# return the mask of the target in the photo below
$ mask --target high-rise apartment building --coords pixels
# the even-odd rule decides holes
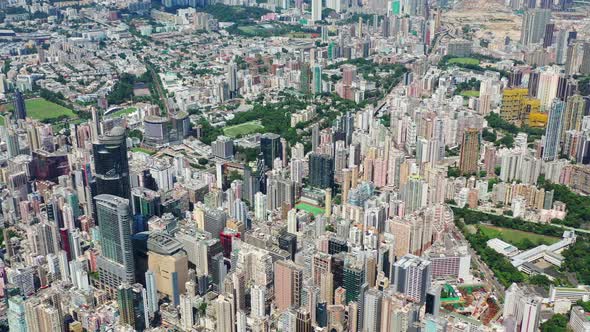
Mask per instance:
[[[528,45],[536,43],[540,43],[543,39],[546,26],[550,21],[551,17],[551,11],[547,9],[530,9],[525,12],[523,18],[521,32],[521,38],[520,40],[521,44],[528,46]]]
[[[303,273],[302,269],[292,262],[284,260],[275,262],[274,274],[275,299],[278,310],[283,311],[288,309],[293,306],[298,307],[301,301],[300,296],[303,279]]]
[[[423,303],[426,298],[426,292],[430,286],[431,278],[431,272],[430,261],[421,258],[413,255],[407,255],[400,258],[394,265],[394,273],[393,284],[396,291],[405,295],[410,300],[419,303]]]
[[[480,146],[479,137],[479,129],[475,128],[470,128],[464,131],[460,154],[459,167],[461,174],[470,174],[477,173],[478,169],[479,155],[479,144]]]
[[[564,109],[564,102],[555,98],[552,105],[549,113],[548,124],[545,133],[544,141],[543,158],[546,161],[551,161],[557,159],[558,155],[560,136],[561,127],[562,123],[562,116]]]

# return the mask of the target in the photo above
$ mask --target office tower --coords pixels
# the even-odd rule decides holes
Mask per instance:
[[[309,181],[310,185],[322,188],[329,188],[333,187],[334,181],[334,161],[332,157],[326,154],[312,153],[309,157]]]
[[[276,158],[281,158],[281,151],[280,136],[276,134],[272,133],[266,133],[261,136],[260,144],[261,148],[261,153],[263,157],[264,162],[264,166],[268,169],[273,169],[273,163]]]
[[[312,7],[311,20],[312,22],[321,21],[322,19],[322,0],[312,0]]]
[[[291,307],[298,307],[301,303],[301,291],[303,279],[303,270],[293,262],[283,260],[275,262],[274,275],[274,284],[276,305],[278,310],[283,311],[288,309]]]
[[[312,83],[313,81],[312,88],[312,93],[316,94],[320,94],[323,92],[322,83],[322,68],[320,64],[316,64],[313,66],[312,73]]]
[[[564,108],[564,102],[555,98],[552,105],[549,113],[548,122],[546,130],[544,139],[543,158],[546,161],[551,161],[557,159],[558,154],[558,150],[560,138],[560,131],[562,123],[562,115]]]
[[[405,255],[398,260],[394,265],[394,273],[393,284],[396,291],[403,294],[411,301],[418,303],[423,303],[426,298],[426,292],[430,286],[431,278],[431,270],[430,261],[421,258],[413,255]]]
[[[238,95],[238,91],[239,87],[238,83],[237,70],[238,72],[237,64],[232,61],[227,65],[227,80],[229,91],[229,97],[232,98],[236,98]]]
[[[470,128],[465,130],[463,137],[460,153],[460,158],[459,167],[461,174],[470,174],[477,173],[478,169],[479,155],[479,129],[475,128]]]
[[[95,195],[109,194],[123,198],[129,199],[130,195],[129,165],[128,161],[125,129],[121,127],[115,127],[107,134],[100,136],[97,142],[93,144],[93,154],[95,169],[94,175],[95,177]]]
[[[144,311],[143,286],[140,284],[128,285],[130,284],[123,284],[118,288],[117,295],[117,301],[120,318],[120,324],[124,325],[128,325],[136,331],[142,331],[146,328],[144,316],[146,314]]]
[[[311,313],[307,309],[301,308],[301,309],[297,311],[296,324],[295,332],[312,332],[313,330]]]
[[[128,200],[117,196],[106,194],[95,196],[95,201],[98,221],[101,239],[101,255],[97,257],[97,262],[99,273],[99,281],[114,292],[123,282],[134,283],[134,260],[131,240],[132,228],[131,218]]]
[[[382,292],[376,289],[372,288],[365,292],[363,307],[363,331],[370,332],[379,332],[381,324],[381,316],[382,296]]]
[[[17,120],[23,120],[27,117],[26,105],[23,94],[19,91],[21,90],[16,90],[14,94],[14,119]]]
[[[359,302],[360,286],[365,282],[364,273],[364,269],[360,261],[354,260],[346,263],[343,270],[343,287],[346,291],[345,300],[346,298],[346,305],[352,301]]]
[[[224,159],[232,159],[234,152],[233,140],[228,137],[224,136],[218,136],[215,141],[211,142],[213,156]]]
[[[551,11],[546,9],[530,9],[524,12],[522,27],[521,30],[521,36],[520,43],[526,46],[537,43],[541,42],[545,31],[546,25],[550,22],[551,16]]]

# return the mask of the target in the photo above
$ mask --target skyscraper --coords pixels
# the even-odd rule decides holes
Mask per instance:
[[[312,93],[317,94],[321,94],[323,90],[322,85],[322,68],[320,64],[316,64],[313,66],[312,77],[312,83],[313,81],[312,88]]]
[[[25,119],[27,115],[25,102],[24,97],[20,91],[16,90],[14,94],[14,116],[15,120],[23,120]]]
[[[237,97],[238,93],[239,86],[238,85],[237,70],[237,66],[233,61],[228,64],[227,69],[227,80],[229,89],[229,93],[231,99]]]
[[[99,280],[105,286],[110,288],[114,292],[123,282],[133,283],[134,279],[134,260],[131,240],[132,228],[132,220],[128,200],[113,195],[103,194],[95,197],[95,201],[101,239],[101,255],[97,257],[97,262],[99,273]]]
[[[122,324],[131,326],[135,331],[142,331],[146,328],[144,317],[145,314],[144,310],[143,287],[141,284],[136,284],[132,285],[124,284],[118,288],[117,295],[117,301],[120,317],[120,323]]]
[[[127,199],[131,198],[130,197],[129,163],[128,163],[126,139],[125,129],[121,127],[115,127],[108,133],[99,137],[97,142],[93,143],[93,154],[95,169],[95,195],[108,194]]]
[[[296,324],[296,332],[312,332],[313,328],[311,318],[311,314],[308,310],[304,309],[300,309],[297,313]]]
[[[317,21],[321,21],[322,19],[322,0],[312,0],[312,10],[311,21],[315,22]]]
[[[363,327],[362,331],[371,332],[379,332],[381,324],[381,318],[382,292],[374,288],[368,290],[365,294],[363,306]]]
[[[300,91],[305,94],[309,94],[311,92],[310,90],[311,72],[309,63],[305,62],[304,61],[301,65],[300,74]]]
[[[479,150],[479,129],[475,128],[470,128],[465,130],[463,137],[460,153],[460,167],[461,174],[472,174],[478,172]]]
[[[292,262],[284,260],[275,262],[274,277],[275,298],[278,310],[282,311],[286,310],[292,306],[296,307],[299,306],[301,301],[300,296],[303,279],[303,273],[302,269]]]
[[[556,159],[558,155],[558,148],[560,137],[560,133],[562,122],[561,120],[564,108],[564,102],[555,98],[550,110],[549,115],[548,122],[545,134],[544,140],[543,159],[546,161],[551,161]]]
[[[551,11],[547,9],[528,9],[524,14],[522,24],[521,33],[521,37],[520,41],[522,45],[528,46],[528,45],[541,42],[545,32],[546,26],[550,21],[551,17]]]
[[[267,133],[262,135],[260,140],[261,150],[263,157],[265,167],[272,170],[274,160],[281,157],[281,151],[280,136],[276,134],[272,133]]]
[[[346,291],[346,303],[353,301],[359,302],[359,295],[360,287],[364,282],[364,270],[362,265],[359,262],[355,261],[346,263],[344,267],[343,278],[343,287]]]
[[[334,183],[334,161],[332,157],[326,154],[312,153],[309,157],[309,182],[312,186],[316,186],[322,188],[331,188]]]
[[[430,287],[431,277],[431,270],[430,261],[421,258],[413,255],[406,255],[399,259],[394,265],[394,276],[393,283],[396,291],[405,295],[410,300],[419,303],[423,303],[426,298],[426,290]]]

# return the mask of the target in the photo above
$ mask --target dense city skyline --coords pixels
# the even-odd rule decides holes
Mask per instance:
[[[293,0],[0,0],[0,331],[35,332],[47,331],[384,332],[529,332],[590,331],[590,62],[590,8],[585,1],[561,0]]]

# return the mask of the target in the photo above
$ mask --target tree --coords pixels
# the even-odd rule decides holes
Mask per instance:
[[[568,331],[567,325],[569,320],[567,316],[562,314],[554,314],[550,319],[543,323],[542,323],[540,327],[542,332],[564,332]]]

